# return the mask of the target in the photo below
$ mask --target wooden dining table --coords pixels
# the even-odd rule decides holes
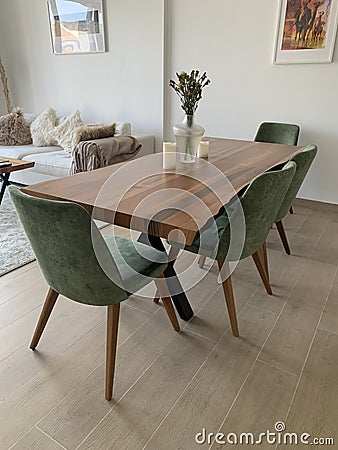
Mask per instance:
[[[201,227],[225,205],[242,189],[246,186],[258,175],[287,161],[304,147],[209,137],[205,139],[210,142],[208,159],[197,158],[196,163],[188,164],[178,162],[175,170],[162,170],[162,153],[147,156],[130,161],[29,186],[22,188],[25,193],[42,198],[75,202],[81,205],[96,219],[141,232],[140,240],[154,246],[160,250],[165,251],[161,238],[175,238],[191,245]],[[194,315],[184,291],[177,295],[179,282],[172,264],[169,263],[166,275],[173,285],[168,287],[176,292],[172,297],[179,315],[186,321]]]

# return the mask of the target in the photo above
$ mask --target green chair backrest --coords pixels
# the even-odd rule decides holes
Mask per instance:
[[[282,144],[289,145],[297,145],[300,129],[299,125],[293,124],[281,123],[267,122],[263,122],[259,127],[254,140],[258,142],[262,142]]]
[[[117,268],[110,252],[100,232],[85,209],[75,203],[46,200],[27,195],[14,186],[9,186],[9,192],[22,224],[47,283],[57,292],[78,302],[93,305],[105,305],[118,303],[129,296],[121,287],[121,279]],[[103,271],[97,259],[97,254],[105,270]],[[116,281],[117,285],[112,280]]]
[[[290,161],[294,161],[297,165],[296,172],[294,177],[285,196],[281,206],[278,212],[276,217],[275,222],[279,222],[281,220],[287,215],[292,203],[296,196],[303,182],[314,159],[317,153],[317,145],[307,145],[303,151],[299,153],[292,157]]]
[[[226,227],[220,239],[218,251],[217,259],[225,259],[232,261],[245,258],[253,254],[263,245],[272,226],[277,213],[289,187],[296,170],[296,163],[290,161],[282,169],[271,172],[265,172],[254,179],[241,197],[230,221],[231,227]],[[232,233],[241,228],[243,213],[245,221],[244,244],[243,248],[228,248]]]

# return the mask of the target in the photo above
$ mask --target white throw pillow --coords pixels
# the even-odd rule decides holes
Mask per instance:
[[[35,146],[41,147],[53,145],[57,144],[53,135],[56,124],[57,118],[56,112],[53,108],[49,108],[41,114],[31,123],[30,128],[33,144]]]
[[[128,122],[116,122],[116,129],[115,136],[124,135],[131,135],[131,124]]]
[[[56,139],[58,144],[62,147],[68,152],[72,152],[72,142],[74,130],[77,128],[85,125],[85,122],[81,119],[79,111],[77,111],[65,119],[62,123],[56,127],[53,134],[55,139]]]

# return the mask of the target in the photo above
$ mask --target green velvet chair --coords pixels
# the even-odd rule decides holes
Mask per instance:
[[[317,153],[317,145],[307,145],[303,151],[299,153],[292,157],[290,161],[294,161],[297,166],[295,175],[291,183],[284,199],[275,220],[276,225],[285,250],[287,254],[291,254],[290,249],[282,221],[287,214],[294,199],[295,199],[313,161]]]
[[[184,247],[177,242],[169,241],[172,246],[170,257],[175,259],[181,249],[217,260],[222,277],[222,283],[232,330],[235,336],[239,336],[235,304],[229,266],[229,262],[252,256],[268,294],[272,294],[269,278],[266,252],[265,241],[288,189],[296,170],[295,162],[289,162],[280,170],[264,173],[254,179],[241,197],[231,203],[231,207],[225,207],[225,212],[201,230],[192,245]],[[238,245],[232,246],[231,241],[231,229],[239,230],[243,223],[243,215],[245,220],[244,235],[244,247],[242,242]],[[229,225],[229,216],[231,225]]]
[[[292,124],[275,122],[263,122],[259,127],[256,133],[254,141],[259,142],[273,143],[280,144],[291,145],[295,146],[298,144],[298,140],[300,131],[300,127],[296,124]],[[293,209],[291,204],[289,211],[293,215]]]
[[[300,128],[297,124],[292,124],[273,122],[263,122],[258,129],[254,140],[258,142],[263,142],[280,144],[291,145],[297,145],[299,136]]]
[[[292,124],[273,122],[264,122],[260,124],[255,136],[254,141],[259,142],[272,143],[290,145],[297,145],[300,131],[300,127],[296,124]],[[198,263],[201,269],[203,268],[205,263],[206,258],[204,256],[200,256]],[[293,214],[293,209],[291,204],[290,207],[290,213]],[[241,197],[243,190],[237,194]]]
[[[132,294],[154,280],[164,296],[164,305],[175,331],[180,330],[176,315],[162,274],[167,267],[167,257],[164,253],[144,244],[113,236],[103,238],[89,214],[80,206],[75,203],[45,200],[27,195],[14,186],[9,186],[9,192],[24,229],[33,249],[42,272],[50,287],[30,345],[33,351],[36,347],[59,295],[63,295],[77,302],[95,306],[107,306],[106,378],[105,396],[108,401],[112,398],[120,304]]]

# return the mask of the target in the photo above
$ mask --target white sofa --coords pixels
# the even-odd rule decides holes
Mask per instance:
[[[28,185],[46,181],[60,177],[64,177],[69,175],[71,163],[71,154],[67,152],[60,147],[55,146],[43,147],[37,147],[33,145],[15,146],[0,146],[0,156],[16,159],[21,159],[27,161],[34,161],[35,164],[33,168],[12,172],[10,180],[13,182]],[[155,153],[155,136],[145,135],[134,135],[142,144],[142,148],[135,158],[142,156]],[[116,125],[116,135],[132,135],[131,124],[126,122],[118,122]],[[25,117],[27,122],[30,123],[34,120],[35,115],[27,114]]]

